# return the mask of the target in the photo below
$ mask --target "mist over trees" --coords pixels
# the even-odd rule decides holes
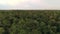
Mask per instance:
[[[60,34],[60,11],[58,9],[57,11],[55,10],[56,11],[52,10],[1,10],[0,13],[0,34]]]

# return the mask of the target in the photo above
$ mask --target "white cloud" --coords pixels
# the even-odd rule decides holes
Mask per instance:
[[[20,3],[28,1],[29,0],[0,0],[0,4],[5,5],[9,5],[14,6]]]
[[[60,1],[59,3],[60,0],[0,0],[0,10],[2,8],[3,9],[7,9],[5,8],[10,9],[38,9],[36,8],[41,9],[60,9]]]

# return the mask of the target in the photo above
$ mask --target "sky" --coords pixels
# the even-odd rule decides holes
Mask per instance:
[[[49,9],[53,10],[51,9],[55,10],[53,9],[60,10],[60,0],[0,0],[0,10],[3,9],[33,9],[37,10],[35,9],[42,10],[48,9],[49,11]]]

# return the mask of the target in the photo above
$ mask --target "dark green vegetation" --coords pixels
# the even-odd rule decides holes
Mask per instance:
[[[0,34],[60,34],[60,12],[58,11],[47,11],[49,10],[45,11],[47,10],[41,11],[43,10],[39,11],[29,11],[15,10],[16,11],[9,10],[11,11],[7,10],[9,11],[0,11]]]

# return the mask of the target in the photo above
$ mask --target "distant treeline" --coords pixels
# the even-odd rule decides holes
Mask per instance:
[[[0,10],[0,34],[60,34],[60,10]]]

